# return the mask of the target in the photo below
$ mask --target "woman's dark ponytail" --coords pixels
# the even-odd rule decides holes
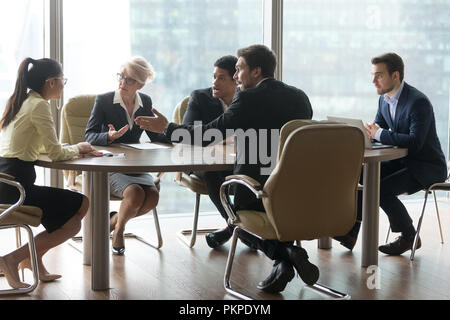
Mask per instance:
[[[12,95],[8,100],[4,111],[3,116],[0,122],[0,129],[6,128],[9,124],[14,118],[19,111],[23,103],[27,97],[28,81],[27,77],[29,65],[36,62],[31,58],[25,58],[20,65],[14,91]]]
[[[8,100],[1,120],[0,121],[0,130],[7,127],[13,120],[20,110],[21,106],[28,96],[28,88],[42,94],[42,90],[45,84],[46,80],[52,77],[59,77],[62,73],[61,65],[57,61],[50,59],[43,59],[35,60],[29,57],[24,59],[20,65],[14,91],[12,95]],[[30,69],[30,64],[32,65]]]

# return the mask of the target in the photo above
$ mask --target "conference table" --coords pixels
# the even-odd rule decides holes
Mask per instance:
[[[206,148],[179,144],[174,147],[169,147],[157,145],[153,149],[140,150],[120,145],[114,145],[107,147],[100,147],[96,149],[110,151],[114,156],[92,157],[79,158],[67,161],[52,162],[47,156],[42,155],[35,165],[55,169],[84,171],[84,192],[90,199],[90,206],[89,213],[83,221],[83,260],[85,265],[91,265],[91,289],[96,290],[104,290],[109,288],[109,191],[108,172],[169,172],[192,171],[217,171],[232,170],[236,159],[234,146],[229,144],[225,145],[219,144]],[[387,149],[366,150],[364,156],[364,173],[362,239],[362,255],[361,266],[366,267],[378,264],[378,250],[380,162],[401,158],[407,156],[407,149],[399,148],[385,148]],[[319,248],[331,248],[331,240],[322,238],[319,242]]]
[[[204,148],[196,146],[180,145],[173,147],[148,143],[143,145],[151,148],[143,150],[133,148],[118,144],[105,147],[96,147],[97,149],[111,152],[112,156],[76,158],[72,160],[52,162],[46,155],[41,155],[35,165],[55,169],[83,171],[83,193],[90,198],[90,207],[89,212],[83,220],[83,261],[85,265],[91,265],[91,290],[105,290],[109,288],[109,199],[109,189],[108,172],[132,173],[141,172],[171,172],[194,171],[217,171],[232,170],[235,162],[234,145],[226,145],[218,144],[214,146]]]

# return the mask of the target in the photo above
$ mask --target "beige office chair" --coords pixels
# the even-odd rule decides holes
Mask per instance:
[[[444,242],[438,206],[437,204],[436,191],[443,191],[450,192],[450,171],[448,171],[448,175],[446,181],[442,183],[436,183],[432,185],[428,188],[424,190],[425,194],[424,201],[420,217],[419,218],[416,235],[414,241],[413,247],[411,251],[410,260],[414,260],[415,253],[417,246],[423,218],[427,202],[428,196],[432,193],[433,195],[435,206],[437,220],[440,233],[441,243],[442,245]],[[390,227],[388,227],[386,238],[386,244],[389,240],[390,231]]]
[[[16,242],[17,246],[20,246],[20,227],[26,230],[28,234],[30,258],[34,282],[29,287],[24,288],[0,290],[0,295],[29,293],[37,287],[39,279],[39,276],[37,264],[37,257],[33,233],[30,226],[37,227],[41,224],[42,211],[40,208],[32,206],[24,206],[22,205],[25,199],[25,192],[21,184],[15,180],[15,178],[7,174],[0,173],[0,182],[13,186],[19,189],[20,193],[20,198],[15,204],[0,204],[0,229],[16,228]]]
[[[356,219],[357,201],[357,188],[364,155],[364,139],[360,130],[351,126],[303,120],[297,120],[287,123],[281,130],[278,151],[278,163],[264,186],[248,176],[236,175],[228,177],[221,187],[221,201],[229,216],[229,222],[235,226],[224,277],[224,285],[227,292],[242,299],[252,299],[232,288],[230,282],[232,267],[238,236],[238,230],[243,229],[263,239],[274,239],[282,241],[310,240],[344,234],[351,229]],[[251,190],[263,203],[266,212],[245,210],[234,213],[230,201],[227,188],[235,184],[240,184]],[[349,295],[337,291],[317,283],[311,287],[339,299],[349,299]]]
[[[179,231],[178,236],[181,241],[190,247],[193,247],[195,245],[197,233],[207,233],[216,231],[218,229],[197,229],[200,203],[200,199],[201,195],[208,195],[208,192],[203,180],[202,180],[194,174],[188,174],[184,172],[178,172],[175,176],[175,180],[179,185],[187,188],[196,193],[196,202],[194,212],[194,218],[193,225],[192,229],[186,229]],[[173,122],[177,124],[181,124],[183,120],[184,115],[186,112],[189,100],[189,95],[176,105],[173,115]],[[187,235],[191,235],[189,242],[186,237]]]
[[[85,141],[85,132],[95,101],[96,95],[83,95],[70,98],[61,111],[61,126],[60,139],[61,143],[67,143],[71,145],[84,141]],[[134,238],[148,245],[159,249],[163,243],[156,207],[153,211],[153,215],[157,236],[157,242],[155,243],[150,242],[139,236],[132,233],[126,233],[125,237],[130,238]],[[64,174],[68,188],[80,192],[82,191],[82,177],[81,172],[64,170]],[[160,189],[160,180],[159,173],[154,181],[157,188]],[[111,200],[120,200],[122,199],[112,196],[111,195]],[[75,237],[74,240],[80,240],[80,237]]]

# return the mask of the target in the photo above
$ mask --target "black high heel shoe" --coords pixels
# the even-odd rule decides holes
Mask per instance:
[[[112,251],[113,255],[123,255],[125,251],[125,247],[116,247],[112,246]],[[109,215],[110,215],[110,219],[119,212],[115,211],[111,211]]]
[[[112,251],[113,255],[124,255],[125,249],[125,247],[116,247],[112,246]]]

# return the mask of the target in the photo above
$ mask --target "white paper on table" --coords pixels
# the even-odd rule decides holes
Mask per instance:
[[[166,145],[157,144],[148,142],[144,143],[135,143],[133,144],[121,143],[121,145],[137,149],[141,150],[145,150],[158,149],[170,148],[170,146]]]

